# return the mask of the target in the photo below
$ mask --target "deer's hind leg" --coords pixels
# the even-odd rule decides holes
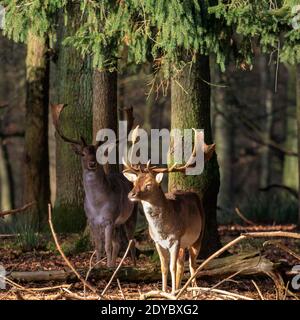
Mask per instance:
[[[189,247],[189,267],[191,276],[193,276],[195,274],[197,267],[197,265],[196,260],[200,251],[202,237],[199,237],[199,238],[193,245]],[[193,279],[192,284],[193,287],[197,286],[197,284],[196,279]]]
[[[176,290],[180,289],[182,277],[184,272],[184,264],[185,252],[183,248],[180,248],[179,251],[177,260],[176,275]]]

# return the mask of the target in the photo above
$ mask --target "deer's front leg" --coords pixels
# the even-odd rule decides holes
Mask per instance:
[[[109,267],[113,267],[112,258],[112,250],[113,232],[113,224],[111,223],[105,227],[105,250],[107,258],[107,266]]]
[[[179,251],[179,242],[177,241],[176,240],[170,249],[169,248],[170,254],[170,268],[172,284],[172,294],[175,294],[176,288],[176,267]]]
[[[157,243],[155,243],[159,256],[161,265],[162,279],[162,289],[165,293],[166,292],[167,286],[168,265],[169,259],[169,255],[168,250],[167,250],[162,247]]]
[[[102,250],[103,236],[102,236],[103,234],[101,226],[97,225],[92,224],[94,223],[89,223],[89,226],[92,238],[95,248],[96,252],[97,262],[102,258],[102,254],[103,254]]]

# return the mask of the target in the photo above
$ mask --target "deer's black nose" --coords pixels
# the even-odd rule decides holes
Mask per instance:
[[[92,169],[96,168],[97,164],[97,162],[95,161],[89,161],[88,167],[91,169]]]

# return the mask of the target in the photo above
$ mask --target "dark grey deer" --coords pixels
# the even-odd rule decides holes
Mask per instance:
[[[98,142],[94,145],[87,144],[82,136],[80,141],[67,138],[62,132],[59,123],[59,116],[64,107],[63,103],[57,105],[52,105],[52,115],[54,125],[59,136],[65,141],[70,143],[75,153],[81,156],[82,169],[83,173],[83,182],[85,193],[84,207],[95,245],[98,261],[102,256],[102,244],[105,243],[105,251],[107,258],[107,267],[114,267],[116,262],[120,247],[120,240],[122,237],[122,233],[126,235],[128,241],[133,239],[136,223],[138,206],[134,204],[128,199],[128,194],[133,185],[124,177],[122,173],[112,173],[106,174],[102,165],[97,162],[96,155],[97,149],[102,142]],[[128,128],[130,129],[133,123],[132,108],[126,110],[129,124]],[[135,247],[131,246],[131,255],[135,265]]]

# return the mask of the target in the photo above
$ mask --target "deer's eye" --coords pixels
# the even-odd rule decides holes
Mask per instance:
[[[145,190],[148,191],[151,189],[151,184],[149,184],[145,186]]]

